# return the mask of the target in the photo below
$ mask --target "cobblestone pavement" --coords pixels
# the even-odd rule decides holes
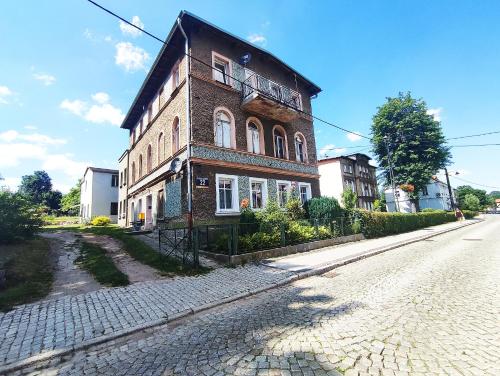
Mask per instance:
[[[500,375],[500,253],[498,249],[500,219],[499,215],[479,225],[468,227],[341,267],[330,273],[297,281],[290,285],[207,311],[164,328],[146,331],[142,336],[108,345],[94,351],[81,352],[68,362],[41,372],[46,374],[75,375],[90,374],[133,375],[337,375],[340,370],[347,375],[446,375]]]

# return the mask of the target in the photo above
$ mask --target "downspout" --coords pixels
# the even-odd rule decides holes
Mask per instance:
[[[185,49],[186,67],[185,71],[186,87],[186,126],[187,150],[186,167],[187,175],[188,221],[188,226],[190,232],[193,226],[192,203],[192,177],[191,154],[191,132],[190,109],[190,88],[189,73],[190,69],[189,50],[189,41],[187,36],[181,24],[181,20],[178,16],[177,23],[182,34],[185,40]]]

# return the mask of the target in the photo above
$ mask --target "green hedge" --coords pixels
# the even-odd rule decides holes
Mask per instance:
[[[477,211],[463,210],[462,212],[464,216],[465,219],[471,219],[477,216],[478,216],[479,213]]]
[[[438,212],[400,213],[372,212],[359,210],[357,214],[363,223],[363,232],[366,238],[372,238],[408,232],[426,227],[452,222],[456,220],[455,216],[453,212]]]

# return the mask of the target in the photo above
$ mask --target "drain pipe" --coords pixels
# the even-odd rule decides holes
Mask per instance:
[[[192,203],[192,177],[191,154],[191,132],[190,109],[190,89],[189,72],[190,68],[189,51],[189,41],[187,36],[181,24],[181,20],[178,16],[177,23],[182,34],[185,40],[185,53],[186,65],[185,69],[186,89],[186,129],[187,147],[186,170],[187,174],[188,216],[188,224],[189,232],[191,232],[193,226]]]

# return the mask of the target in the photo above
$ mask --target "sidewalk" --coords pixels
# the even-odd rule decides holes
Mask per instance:
[[[451,223],[400,235],[330,247],[315,251],[271,260],[261,264],[252,264],[236,268],[221,268],[204,275],[193,277],[179,277],[169,280],[143,282],[120,288],[107,288],[89,293],[21,306],[7,313],[0,313],[0,374],[5,373],[91,346],[139,331],[145,328],[166,323],[197,312],[286,284],[298,279],[325,272],[341,265],[393,248],[472,224],[478,221],[468,221],[464,223]]]

